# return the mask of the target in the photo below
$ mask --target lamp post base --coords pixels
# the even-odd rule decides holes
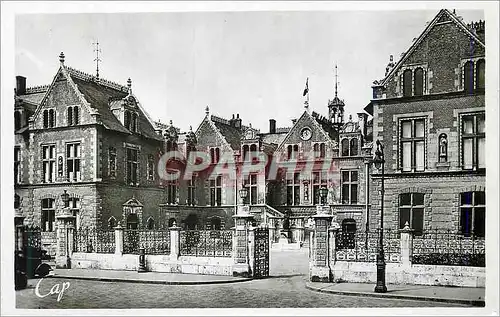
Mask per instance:
[[[376,285],[375,290],[374,288],[375,293],[386,293],[387,291],[387,287],[384,285]]]
[[[386,266],[384,261],[380,261],[376,264],[377,268],[377,283],[374,291],[377,293],[385,293],[387,292],[387,288],[385,282],[385,266]]]

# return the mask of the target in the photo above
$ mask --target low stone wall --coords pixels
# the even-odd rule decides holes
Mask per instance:
[[[406,267],[401,264],[395,263],[386,263],[386,283],[391,284],[404,284],[427,285],[474,287],[485,287],[485,268],[481,267],[450,266],[434,265],[411,265]],[[333,282],[375,283],[377,279],[376,272],[376,263],[372,262],[356,262],[338,261],[330,266],[333,277]]]
[[[146,267],[148,271],[158,272],[196,274],[217,275],[221,275],[232,276],[233,258],[220,258],[204,257],[184,256],[176,257],[168,255],[146,255]],[[139,260],[139,255],[127,254],[120,255],[116,254],[88,253],[73,253],[71,259],[71,268],[90,269],[125,270],[137,271]]]

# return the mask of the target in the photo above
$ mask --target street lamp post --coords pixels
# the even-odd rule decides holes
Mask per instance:
[[[378,244],[377,263],[376,262],[377,270],[377,283],[374,291],[377,293],[383,293],[387,292],[387,288],[385,282],[385,270],[386,266],[385,259],[383,241],[383,231],[384,221],[383,217],[384,213],[384,195],[385,191],[384,184],[384,167],[385,163],[384,152],[384,147],[378,139],[376,142],[377,147],[373,161],[377,169],[381,169],[381,200],[380,204],[381,208],[380,217],[380,228]]]

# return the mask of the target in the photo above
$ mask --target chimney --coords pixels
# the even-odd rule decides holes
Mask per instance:
[[[366,136],[367,124],[367,119],[368,115],[365,113],[357,113],[358,117],[359,125],[361,132],[362,135],[365,136]]]
[[[269,119],[269,133],[272,134],[276,133],[276,120],[274,119]]]
[[[239,114],[236,114],[235,124],[234,122],[235,129],[236,128],[241,128],[241,124],[242,120],[240,119]]]
[[[20,76],[16,76],[16,95],[24,95],[26,92],[26,77]]]

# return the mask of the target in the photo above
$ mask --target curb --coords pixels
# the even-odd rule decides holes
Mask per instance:
[[[383,293],[372,293],[351,291],[339,290],[331,290],[323,288],[314,287],[309,284],[306,284],[306,289],[313,291],[324,293],[328,293],[338,295],[352,296],[369,297],[391,299],[415,300],[422,301],[429,301],[449,303],[464,304],[472,306],[481,307],[485,307],[485,300],[475,300],[446,298],[430,297],[419,296],[411,295],[402,295]]]
[[[151,284],[174,285],[197,285],[220,284],[228,284],[235,283],[244,282],[252,280],[251,278],[244,278],[233,280],[224,280],[202,281],[177,281],[155,280],[132,279],[101,277],[74,276],[57,275],[46,276],[51,278],[66,279],[89,280],[95,281],[108,282],[117,282],[134,283]]]

